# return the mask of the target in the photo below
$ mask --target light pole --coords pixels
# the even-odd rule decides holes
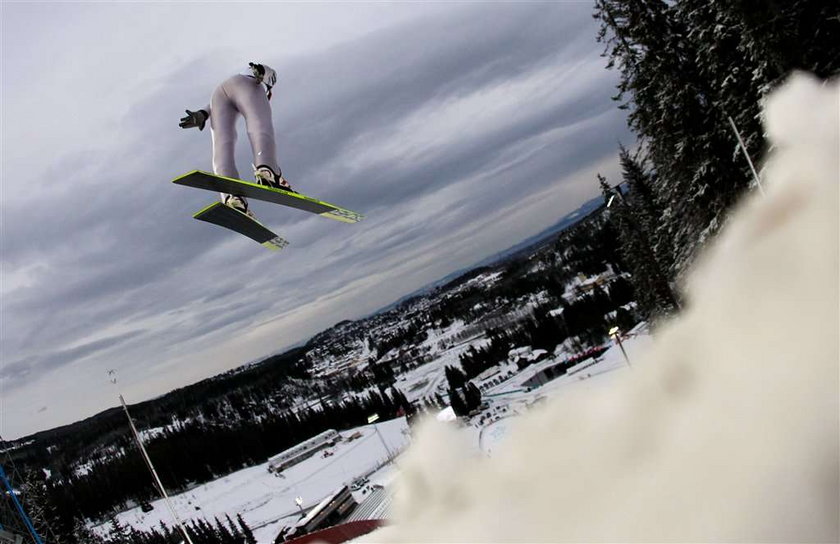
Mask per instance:
[[[302,507],[303,502],[303,498],[299,496],[295,498],[295,504],[297,505],[300,510],[301,514],[305,516],[305,512]]]
[[[741,135],[732,117],[731,116],[727,116],[729,122],[735,134],[741,149],[749,165],[751,171],[758,187],[762,195],[766,196],[759,176],[751,159]]]
[[[389,462],[391,461],[392,456],[391,452],[383,438],[377,426],[374,424],[374,429],[379,438],[382,443],[385,450],[387,454]],[[369,416],[368,421],[369,424],[372,424],[379,419],[378,413],[373,415]]]
[[[191,539],[185,527],[161,481],[139,435],[122,394],[120,392],[119,399],[128,421],[132,434],[144,460],[152,476],[156,487],[164,501],[183,536],[184,540],[187,544],[193,544]],[[116,370],[108,370],[111,383],[117,386]]]

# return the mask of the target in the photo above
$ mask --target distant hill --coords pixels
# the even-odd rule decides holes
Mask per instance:
[[[604,205],[604,198],[599,195],[583,204],[575,210],[563,217],[560,221],[538,233],[500,252],[491,255],[467,267],[462,268],[415,291],[386,306],[375,311],[371,315],[388,311],[411,299],[428,293],[439,287],[446,285],[463,275],[476,269],[491,266],[522,251],[533,249],[548,239],[579,222]]]
[[[532,236],[501,252],[476,263],[469,268],[479,267],[489,265],[516,254],[523,250],[527,250],[532,249],[554,235],[576,224],[593,212],[604,205],[604,197],[599,195],[583,204],[574,211],[566,215],[558,222],[537,234]]]

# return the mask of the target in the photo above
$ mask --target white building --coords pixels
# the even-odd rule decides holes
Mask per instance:
[[[340,436],[336,431],[331,429],[323,432],[280,453],[269,458],[268,463],[268,468],[269,472],[279,472],[290,466],[294,465],[307,458],[322,449],[333,445],[340,440]]]

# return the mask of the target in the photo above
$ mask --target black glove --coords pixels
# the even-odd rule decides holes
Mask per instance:
[[[208,119],[209,115],[205,110],[200,110],[193,112],[189,110],[185,110],[188,116],[181,118],[179,125],[183,129],[198,127],[200,131],[204,129],[206,120]]]

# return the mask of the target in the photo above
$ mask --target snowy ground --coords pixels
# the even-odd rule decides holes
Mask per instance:
[[[446,386],[444,370],[445,366],[459,366],[459,356],[473,346],[477,348],[486,344],[487,340],[483,337],[465,341],[454,345],[446,349],[438,351],[435,347],[441,342],[447,342],[456,337],[464,331],[466,327],[462,321],[456,321],[449,327],[443,330],[431,330],[427,339],[421,344],[419,348],[430,348],[435,355],[435,359],[427,363],[401,375],[397,379],[396,386],[405,394],[407,399],[412,402],[424,398],[433,397],[438,392],[446,398]]]
[[[619,347],[615,344],[597,359],[589,359],[570,369],[569,373],[539,387],[526,391],[522,383],[541,369],[560,362],[564,357],[549,358],[527,368],[495,387],[488,389],[482,397],[488,403],[489,408],[471,420],[470,425],[479,430],[479,446],[484,454],[491,455],[494,447],[503,441],[512,425],[515,424],[515,417],[525,412],[542,398],[560,395],[569,388],[586,380],[588,384],[596,383],[603,386],[608,387],[611,380],[621,373],[631,371],[634,359],[638,361],[642,359],[641,354],[647,349],[651,342],[646,325],[641,325],[622,338],[622,344],[629,360],[629,366]]]
[[[259,544],[270,544],[283,527],[293,523],[301,516],[294,499],[301,496],[305,510],[314,506],[328,494],[360,477],[368,477],[371,483],[387,484],[394,476],[394,465],[381,466],[388,455],[372,424],[340,433],[345,438],[359,430],[363,436],[351,442],[342,441],[330,450],[334,455],[325,457],[320,453],[286,470],[281,478],[268,472],[266,463],[239,471],[171,498],[182,519],[225,517],[240,514],[254,531]],[[632,370],[615,344],[597,360],[590,359],[571,369],[571,373],[528,391],[521,384],[539,370],[563,360],[564,354],[534,364],[485,392],[484,396],[489,408],[472,419],[464,431],[469,434],[477,452],[492,456],[493,449],[504,441],[517,416],[531,408],[539,399],[557,395],[583,381],[595,380],[606,386],[615,375]],[[440,386],[445,385],[444,366],[458,364],[458,357],[471,343],[478,344],[484,339],[458,345],[439,353],[435,360],[400,376],[398,385],[411,400],[431,395]],[[154,510],[144,515],[139,507],[120,514],[118,520],[139,529],[158,527],[161,520],[171,526],[173,518],[161,500],[153,502]],[[392,454],[408,445],[408,428],[404,417],[376,425]],[[651,342],[644,326],[639,326],[622,341],[631,363]],[[453,329],[428,340],[433,343],[456,332],[457,323]],[[365,498],[366,489],[353,492],[359,502]],[[502,373],[516,368],[506,365]]]
[[[349,484],[358,477],[368,476],[372,483],[387,479],[391,464],[376,470],[387,459],[386,446],[393,454],[408,445],[408,427],[405,417],[341,432],[345,438],[360,430],[362,437],[349,442],[343,441],[328,450],[334,454],[323,458],[321,452],[285,471],[281,477],[268,472],[266,463],[238,471],[170,498],[181,519],[202,518],[210,520],[217,516],[223,520],[226,513],[232,517],[240,514],[252,529],[259,544],[271,544],[283,527],[296,521],[301,515],[295,501],[295,497],[302,497],[305,511],[316,505],[326,496],[344,484]],[[138,507],[117,515],[119,521],[140,530],[159,527],[161,521],[172,526],[172,517],[163,501],[159,500],[152,503],[154,510],[145,514]],[[364,499],[365,489],[354,493],[359,501]],[[378,428],[382,441],[373,428]]]

